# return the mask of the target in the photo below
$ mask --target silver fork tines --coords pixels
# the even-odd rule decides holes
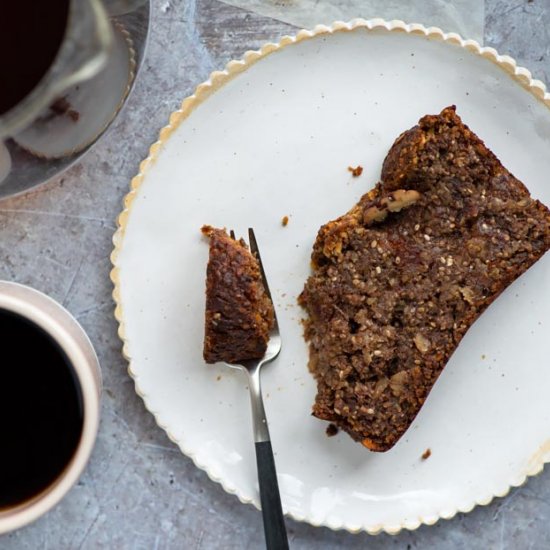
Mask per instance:
[[[282,340],[280,334],[278,322],[275,307],[269,287],[258,246],[253,229],[249,227],[248,232],[250,249],[253,255],[257,258],[261,274],[264,290],[271,301],[273,306],[273,313],[274,321],[269,336],[269,340],[267,349],[263,359],[263,363],[269,362],[276,358],[280,352],[282,347]]]

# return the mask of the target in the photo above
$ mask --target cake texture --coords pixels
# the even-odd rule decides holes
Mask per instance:
[[[222,361],[230,363],[240,363],[244,361],[261,358],[265,354],[270,333],[274,320],[273,305],[264,288],[257,259],[252,254],[243,240],[232,239],[225,230],[203,225],[202,232],[210,239],[209,258],[207,267],[206,290],[205,333],[203,355],[206,362],[211,363]]]
[[[459,118],[453,105],[437,115],[426,116],[396,140],[383,163],[381,182],[345,215],[321,227],[312,251],[312,272],[299,299],[308,314],[304,333],[310,349],[309,367],[317,382],[317,394],[313,409],[314,416],[334,423],[372,451],[387,451],[397,442],[411,424],[450,357],[471,325],[499,294],[543,255],[550,246],[550,213],[544,205],[531,197],[527,189]]]

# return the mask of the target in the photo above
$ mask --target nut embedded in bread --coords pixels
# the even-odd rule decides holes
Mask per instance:
[[[207,267],[206,292],[205,331],[203,355],[207,364],[221,361],[232,363],[261,358],[265,354],[270,333],[274,320],[273,305],[265,292],[257,259],[252,254],[242,239],[234,241],[225,230],[203,225],[202,232],[210,238],[209,259]]]
[[[337,425],[372,451],[388,451],[407,430],[464,334],[492,301],[550,248],[550,213],[545,206],[531,197],[525,186],[504,168],[498,159],[456,114],[453,106],[436,115],[423,117],[416,126],[399,136],[384,160],[381,182],[345,215],[321,227],[312,250],[312,272],[299,299],[308,314],[304,332],[310,348],[309,367],[317,382],[317,394],[312,414]]]

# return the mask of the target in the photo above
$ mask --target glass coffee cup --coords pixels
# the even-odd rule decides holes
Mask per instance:
[[[0,198],[20,193],[59,174],[81,156],[107,128],[121,108],[133,83],[138,63],[143,56],[149,18],[149,0],[57,0],[37,3],[22,0],[7,5],[3,18],[9,31],[0,34],[0,48],[7,53],[0,58],[0,76],[8,85],[0,88]]]

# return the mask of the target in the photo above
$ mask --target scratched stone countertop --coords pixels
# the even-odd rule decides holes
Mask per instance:
[[[170,114],[188,94],[216,68],[222,68],[227,61],[280,36],[296,32],[292,26],[223,4],[215,0],[153,0],[152,28],[148,53],[133,93],[123,113],[97,146],[77,165],[57,179],[24,196],[0,202],[0,278],[29,284],[57,299],[73,313],[87,331],[100,357],[104,379],[101,428],[92,458],[82,478],[57,508],[31,525],[0,538],[0,548],[8,550],[100,548],[133,549],[227,549],[262,548],[263,540],[260,512],[225,493],[172,444],[145,409],[127,374],[113,313],[109,257],[116,216],[131,178]],[[395,536],[350,535],[287,520],[291,547],[298,549],[367,548],[505,549],[550,548],[550,468],[504,498],[448,521]],[[485,43],[515,57],[541,80],[550,83],[550,0],[486,0]]]

